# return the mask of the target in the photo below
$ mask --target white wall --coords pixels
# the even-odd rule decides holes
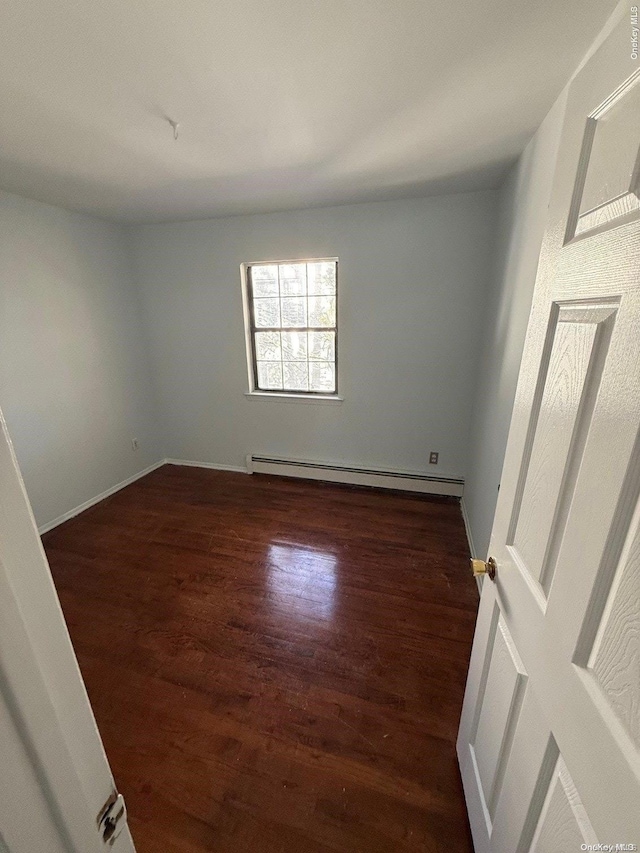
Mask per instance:
[[[483,348],[479,362],[471,436],[470,459],[464,495],[464,502],[475,556],[486,558],[497,498],[522,352],[531,305],[540,249],[546,221],[553,176],[566,104],[567,90],[561,95],[501,188],[499,201],[498,242],[491,282],[486,294],[486,304],[483,322]]]
[[[139,307],[134,287],[127,239],[122,227],[0,192],[0,405],[7,421],[38,524],[43,525],[92,498],[164,456],[150,377],[148,357],[141,337]],[[140,439],[140,451],[132,452],[131,437]]]
[[[478,193],[171,224],[141,226],[132,230],[138,280],[152,343],[155,372],[167,429],[168,457],[241,466],[248,451],[463,476],[466,471],[475,371],[494,233],[495,193]],[[248,399],[246,360],[239,265],[244,261],[339,256],[339,381],[344,403],[335,405]],[[428,451],[440,452],[440,466],[428,466]]]

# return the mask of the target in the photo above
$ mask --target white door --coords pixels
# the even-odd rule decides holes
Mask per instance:
[[[119,853],[134,853],[134,848],[93,717],[6,428],[0,412],[0,853],[98,853],[109,850]]]
[[[571,85],[529,327],[526,341],[490,547],[498,567],[494,583],[485,575],[458,742],[458,752],[476,853],[576,853],[591,844],[634,845],[619,850],[640,849],[640,70],[631,56],[630,7],[625,7],[616,27]]]

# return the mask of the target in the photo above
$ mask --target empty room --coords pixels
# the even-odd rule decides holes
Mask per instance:
[[[143,0],[5,0],[0,11],[0,853],[570,853],[640,849],[640,76],[638,8],[625,0],[496,0],[298,1]]]

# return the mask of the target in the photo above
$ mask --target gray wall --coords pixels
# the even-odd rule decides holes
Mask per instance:
[[[7,422],[38,524],[43,525],[110,488],[163,456],[147,356],[140,334],[140,318],[127,241],[122,227],[0,192],[0,405]],[[131,437],[140,439],[140,451],[132,452]]]
[[[499,201],[498,240],[493,273],[487,293],[483,325],[483,348],[480,356],[470,440],[470,457],[463,501],[475,556],[486,558],[498,493],[517,381],[537,270],[538,258],[545,226],[553,176],[566,102],[566,89],[556,103],[501,188]]]
[[[153,350],[154,365],[167,433],[168,457],[241,466],[249,451],[462,476],[466,473],[476,360],[482,331],[478,319],[483,312],[494,241],[495,193],[478,193],[171,224],[141,226],[132,230],[138,279]],[[242,262],[338,255],[340,264],[339,323],[339,382],[344,401],[341,405],[249,399],[239,267]],[[428,451],[440,452],[440,466],[428,466]]]

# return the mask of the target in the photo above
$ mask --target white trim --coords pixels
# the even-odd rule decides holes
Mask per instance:
[[[272,392],[253,391],[249,392],[244,392],[246,397],[253,400],[278,400],[282,402],[292,403],[331,404],[339,404],[345,401],[343,397],[336,395],[325,395],[289,394],[282,392]]]
[[[257,385],[257,378],[254,374],[253,341],[250,316],[251,314],[247,270],[253,266],[292,264],[301,264],[330,262],[336,264],[336,275],[338,274],[339,262],[339,257],[329,257],[325,258],[304,258],[285,260],[269,260],[242,262],[240,268],[246,356],[247,362],[248,390],[245,394],[249,399],[278,399],[282,402],[326,402],[339,403],[344,400],[335,393],[321,398],[317,395],[306,395],[259,391]],[[338,319],[340,315],[340,286],[336,293],[336,324],[334,328],[336,339],[336,348],[338,339]],[[335,373],[335,386],[338,391],[338,362],[334,359]]]
[[[478,553],[473,540],[471,526],[466,507],[464,497],[462,497],[460,503],[461,510],[464,524],[470,552],[472,558],[477,558]],[[483,578],[477,575],[475,579],[478,590],[478,593],[481,594],[482,588],[482,582]]]
[[[166,464],[213,469],[236,472],[247,473],[246,467],[215,463],[211,463],[165,458],[156,462],[139,472],[92,498],[77,506],[71,510],[38,528],[38,533],[42,535],[55,527],[72,518],[160,467]]]
[[[240,270],[242,297],[244,330],[245,335],[246,362],[249,393],[253,393],[256,386],[253,367],[253,358],[251,334],[250,309],[248,289],[247,273],[247,269],[250,264],[244,263],[240,263]]]
[[[168,460],[162,459],[133,475],[121,482],[111,487],[102,493],[86,501],[60,516],[38,528],[39,535],[42,535],[55,527],[72,518],[89,508],[155,470],[163,465]]]
[[[248,267],[253,266],[278,265],[285,264],[303,264],[329,262],[339,262],[339,257],[336,256],[332,257],[309,257],[281,259],[275,260],[271,259],[265,260],[266,259],[243,262],[242,266]]]
[[[422,472],[385,470],[376,468],[367,468],[341,463],[312,460],[301,460],[270,457],[254,454],[247,457],[247,470],[252,473],[262,473],[356,485],[361,485],[439,495],[461,497],[464,483],[462,478],[447,476],[435,476]]]
[[[470,552],[472,558],[478,558],[478,553],[474,543],[471,526],[464,498],[463,496],[460,503],[462,515],[464,523],[469,546]]]
[[[235,472],[244,473],[248,473],[247,468],[243,466],[230,465],[220,463],[202,462],[169,458],[166,458],[162,463],[180,466],[201,468]]]
[[[420,472],[398,471],[384,471],[380,469],[364,469],[353,466],[341,466],[327,462],[313,462],[314,468],[304,467],[311,463],[300,460],[276,460],[272,463],[257,462],[248,453],[245,466],[169,458],[164,458],[38,528],[40,536],[70,519],[160,467],[166,464],[242,473],[267,473],[300,478],[417,492],[419,493],[461,497],[463,487],[461,478],[443,477],[431,479],[429,475]],[[461,500],[462,511],[468,538],[473,552],[467,515]]]

